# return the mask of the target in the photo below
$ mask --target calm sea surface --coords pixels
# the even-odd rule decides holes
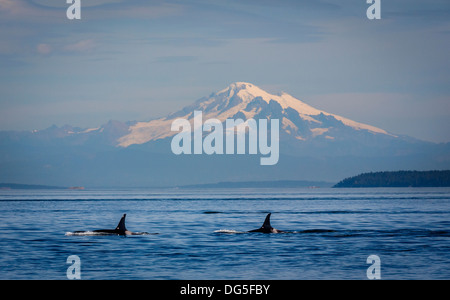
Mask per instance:
[[[71,265],[67,263],[68,256],[77,255],[80,259],[81,279],[363,279],[367,279],[368,256],[377,255],[380,259],[381,279],[450,279],[450,188],[404,188],[400,189],[269,189],[147,190],[94,190],[78,191],[44,190],[0,191],[0,279],[66,279],[66,271]],[[152,233],[150,235],[112,236],[72,235],[75,231],[115,228],[123,213],[127,213],[127,230]],[[272,213],[271,222],[273,227],[288,232],[280,234],[249,233],[245,231],[260,228],[268,211]]]

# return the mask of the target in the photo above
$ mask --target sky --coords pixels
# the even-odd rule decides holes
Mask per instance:
[[[364,0],[178,0],[81,0],[81,20],[69,20],[65,14],[70,5],[63,0],[0,0],[0,130],[32,130],[68,124],[84,128],[98,127],[110,120],[129,121],[147,121],[176,111],[237,81],[250,82],[272,93],[285,92],[319,109],[396,133],[434,142],[450,142],[450,2],[446,0],[381,0],[381,20],[369,20],[365,14],[370,5]]]

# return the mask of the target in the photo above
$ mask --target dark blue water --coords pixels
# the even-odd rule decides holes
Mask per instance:
[[[262,189],[208,190],[27,191],[0,191],[0,279],[66,279],[67,257],[71,255],[80,256],[81,279],[363,279],[367,279],[367,257],[372,254],[380,257],[381,279],[450,279],[450,189],[442,188],[404,189]],[[155,233],[159,234],[132,236],[72,236],[73,231],[115,228],[123,213],[127,213],[127,228],[132,231]],[[268,211],[272,213],[272,227],[289,232],[278,234],[245,233],[261,226]]]

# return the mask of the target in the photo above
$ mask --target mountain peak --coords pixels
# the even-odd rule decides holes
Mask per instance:
[[[323,135],[328,138],[333,139],[335,137],[323,134],[340,125],[355,130],[366,130],[374,134],[383,134],[390,135],[385,131],[376,127],[356,122],[346,118],[317,109],[284,92],[276,95],[267,92],[252,83],[244,82],[234,82],[224,89],[207,97],[203,97],[193,104],[182,109],[164,118],[147,122],[139,122],[129,128],[129,133],[118,140],[120,146],[125,147],[134,144],[142,144],[152,140],[167,138],[175,134],[170,129],[172,122],[177,118],[184,118],[193,121],[193,111],[202,111],[204,119],[217,119],[223,122],[227,119],[236,117],[250,119],[256,116],[260,118],[269,118],[274,115],[278,116],[285,132],[299,140],[303,140],[307,137],[315,137]],[[270,105],[274,102],[279,105]]]
[[[279,103],[283,109],[290,108],[297,110],[300,114],[305,115],[317,115],[324,112],[320,110],[314,108],[294,97],[285,92],[283,92],[278,95],[273,94],[269,93],[257,86],[251,83],[245,82],[234,82],[224,89],[216,93],[215,96],[218,96],[224,99],[223,95],[227,100],[234,96],[239,97],[243,103],[247,104],[252,101],[256,98],[260,98],[266,102],[274,101]]]
[[[251,83],[245,82],[234,82],[229,85],[230,88],[237,89],[241,89],[252,88],[252,86],[255,86]]]
[[[271,95],[266,92],[257,86],[251,83],[245,82],[233,82],[226,88],[216,93],[215,95],[225,95],[231,98],[236,95],[242,98],[246,102],[250,101],[259,96],[263,98],[270,98]]]

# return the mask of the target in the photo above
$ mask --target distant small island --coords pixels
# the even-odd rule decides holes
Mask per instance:
[[[377,172],[365,173],[345,179],[333,186],[335,188],[352,188],[375,187],[450,187],[450,170],[443,171],[404,171],[382,172]]]
[[[318,181],[307,181],[285,180],[281,180],[279,181],[254,181],[232,182],[222,182],[207,184],[199,184],[182,186],[179,188],[308,188],[331,187],[333,183]]]
[[[40,189],[67,189],[64,187],[51,186],[41,185],[35,185],[25,184],[5,183],[0,183],[0,190],[6,190],[25,189],[35,189],[33,190]]]

